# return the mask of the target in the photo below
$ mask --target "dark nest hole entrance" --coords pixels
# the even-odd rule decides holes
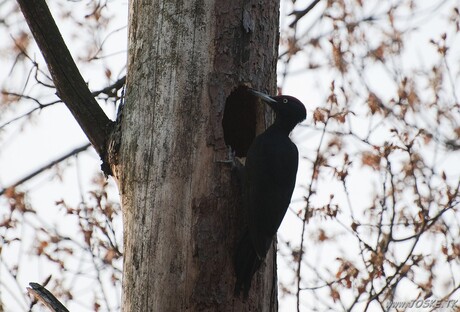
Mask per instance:
[[[248,91],[249,87],[242,85],[233,90],[226,100],[222,123],[224,134],[224,138],[226,145],[231,147],[237,157],[246,157],[249,148],[256,135],[256,107],[257,99]]]

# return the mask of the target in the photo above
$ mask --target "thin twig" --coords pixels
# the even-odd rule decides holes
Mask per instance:
[[[293,11],[293,12],[289,14],[289,16],[294,15],[295,17],[294,21],[289,25],[289,27],[293,27],[298,23],[300,19],[310,12],[321,0],[314,0],[308,7],[303,10],[299,11]]]
[[[44,171],[65,160],[68,158],[88,149],[91,145],[90,143],[87,143],[82,146],[79,147],[60,157],[43,166],[36,170],[9,186],[0,190],[0,196],[4,194],[8,189],[16,187],[21,184],[33,178]]]

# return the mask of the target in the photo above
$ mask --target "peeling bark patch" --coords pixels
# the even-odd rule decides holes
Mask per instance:
[[[231,147],[237,157],[245,157],[250,146],[256,135],[256,102],[253,96],[248,91],[248,87],[242,84],[232,91],[226,100],[222,124],[224,135],[225,144]]]

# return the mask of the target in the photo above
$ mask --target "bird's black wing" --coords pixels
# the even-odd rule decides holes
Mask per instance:
[[[248,153],[246,164],[247,182],[246,189],[247,193],[245,197],[247,203],[249,222],[249,233],[256,252],[259,258],[264,258],[270,247],[274,235],[275,235],[289,205],[295,184],[296,176],[298,165],[298,152],[297,148],[286,135],[266,131],[254,141]]]

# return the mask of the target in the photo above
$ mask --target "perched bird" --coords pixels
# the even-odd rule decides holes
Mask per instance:
[[[243,200],[245,208],[248,212],[248,228],[238,245],[235,261],[236,280],[235,291],[237,297],[242,289],[245,298],[247,298],[253,275],[259,268],[272,244],[273,238],[279,227],[289,205],[294,188],[298,166],[298,151],[296,145],[290,140],[289,135],[295,126],[306,118],[306,110],[304,105],[297,99],[291,96],[276,96],[272,97],[260,92],[250,89],[249,92],[260,98],[274,110],[276,115],[275,122],[264,132],[255,138],[248,150],[244,171],[243,192]]]

